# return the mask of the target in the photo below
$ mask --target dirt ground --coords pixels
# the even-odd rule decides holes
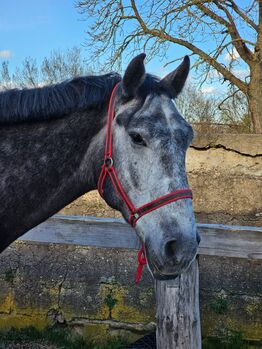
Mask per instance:
[[[71,215],[90,216],[101,217],[122,218],[122,215],[118,212],[109,207],[99,195],[96,190],[88,193],[84,195],[67,206],[59,212],[60,214]]]

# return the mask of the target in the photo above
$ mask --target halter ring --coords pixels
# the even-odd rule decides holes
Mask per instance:
[[[112,157],[107,157],[104,161],[105,167],[109,169],[111,167],[112,167],[114,162],[113,161]]]

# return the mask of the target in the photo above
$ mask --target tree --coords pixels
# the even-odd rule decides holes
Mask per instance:
[[[3,61],[2,64],[0,72],[0,78],[3,86],[5,86],[7,88],[11,88],[11,78],[10,76],[8,63],[7,61]]]
[[[174,44],[182,46],[198,58],[194,65],[202,75],[202,82],[213,77],[228,83],[231,87],[245,95],[247,99],[254,132],[262,134],[262,4],[262,0],[181,0],[177,1],[169,0],[150,0],[146,2],[135,0],[111,0],[106,2],[97,0],[77,0],[77,7],[82,15],[87,15],[91,24],[88,33],[88,38],[89,49],[93,49],[94,57],[106,56],[111,63],[119,60],[124,52],[129,53],[144,50],[148,53],[149,59],[156,55],[163,57],[168,57],[168,50]],[[239,70],[246,70],[245,76],[240,76]],[[211,74],[214,70],[218,74]]]
[[[15,73],[12,76],[12,83],[14,86],[18,86],[23,88],[26,87],[35,87],[39,86],[40,82],[39,77],[40,79],[40,73],[37,64],[36,60],[30,57],[26,57],[22,63],[22,64],[21,68],[16,67]]]
[[[43,79],[46,83],[51,84],[71,78],[79,76],[86,74],[88,70],[81,56],[81,49],[75,47],[69,50],[64,53],[59,51],[55,51],[51,52],[50,58],[44,58],[41,66],[41,70]]]
[[[234,130],[234,125],[241,132],[248,133],[252,131],[252,127],[251,122],[248,111],[248,105],[246,97],[241,91],[236,90],[233,98],[229,98],[230,96],[226,98],[222,101],[218,101],[219,117],[219,122],[226,124],[230,124]]]
[[[199,90],[191,83],[187,83],[182,92],[176,99],[176,105],[184,118],[192,124],[197,132],[204,133],[209,132],[233,132],[250,133],[251,131],[250,119],[248,113],[247,101],[243,93],[236,91],[232,99],[230,96],[226,97],[215,98],[215,96],[203,93],[203,91]]]
[[[180,95],[176,98],[176,104],[179,110],[185,119],[191,123],[204,122],[209,124],[219,120],[216,110],[217,101],[214,100],[214,98],[210,97],[209,98],[205,97],[201,91],[197,91],[195,87],[190,84],[187,84]]]
[[[51,52],[50,57],[45,57],[39,67],[36,60],[30,57],[25,58],[20,67],[16,67],[14,74],[11,75],[8,63],[8,61],[4,61],[0,69],[0,86],[5,89],[13,87],[36,87],[60,82],[64,80],[87,74],[90,72],[81,55],[81,49],[74,47],[65,52],[55,51]]]

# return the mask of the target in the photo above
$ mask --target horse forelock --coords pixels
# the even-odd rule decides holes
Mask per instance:
[[[146,74],[145,80],[138,90],[134,98],[120,106],[118,114],[123,114],[118,122],[125,124],[125,128],[140,127],[146,129],[150,136],[160,140],[171,139],[172,135],[184,138],[185,144],[191,141],[193,136],[192,128],[179,112],[174,102],[170,96],[164,85],[162,85],[161,81],[158,77],[148,74]]]

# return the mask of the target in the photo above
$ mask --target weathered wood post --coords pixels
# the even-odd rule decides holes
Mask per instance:
[[[157,322],[157,349],[201,349],[201,330],[200,323],[199,300],[199,279],[198,260],[196,259],[191,265],[189,269],[179,277],[174,280],[164,281],[156,281]]]

